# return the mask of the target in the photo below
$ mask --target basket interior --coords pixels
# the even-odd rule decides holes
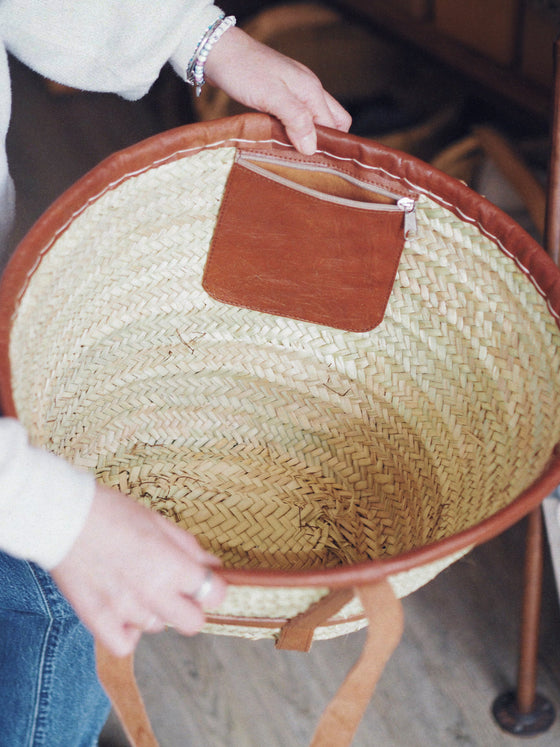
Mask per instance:
[[[96,473],[100,481],[123,490],[193,532],[230,567],[289,569],[329,568],[402,553],[451,536],[480,522],[507,505],[541,473],[559,436],[560,333],[544,299],[519,267],[483,232],[426,197],[418,201],[418,234],[407,241],[384,322],[370,333],[350,333],[228,306],[211,299],[200,287],[201,277],[234,148],[215,148],[131,177],[92,201],[52,243],[29,279],[13,322],[10,350],[15,406],[33,441]]]

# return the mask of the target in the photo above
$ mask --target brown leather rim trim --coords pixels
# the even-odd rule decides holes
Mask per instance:
[[[10,261],[0,284],[0,404],[5,415],[17,417],[12,395],[9,350],[11,321],[33,271],[54,241],[81,211],[101,195],[135,174],[205,148],[236,144],[245,149],[268,147],[286,154],[288,142],[280,124],[265,114],[248,114],[226,119],[186,126],[156,136],[109,157],[61,196],[37,222],[22,241]],[[450,209],[464,220],[475,224],[515,261],[546,300],[551,313],[560,327],[560,271],[552,260],[530,236],[510,218],[489,202],[458,181],[415,158],[358,137],[341,134],[325,128],[319,128],[319,151],[333,154],[342,162],[372,164],[379,173],[403,179],[411,189],[425,193]],[[557,445],[548,466],[537,480],[507,507],[479,524],[452,537],[396,557],[328,570],[286,572],[272,570],[226,569],[221,572],[228,582],[239,585],[300,587],[309,586],[336,587],[370,583],[441,558],[493,538],[529,513],[560,483],[560,450]]]

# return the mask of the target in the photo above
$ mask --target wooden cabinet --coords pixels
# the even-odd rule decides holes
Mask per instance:
[[[486,87],[489,91],[498,93],[527,111],[543,117],[549,117],[552,75],[553,44],[560,31],[560,1],[550,0],[335,0],[334,5],[349,10],[368,20],[376,26],[407,42],[412,43],[463,74],[469,79]]]
[[[538,85],[550,87],[553,77],[553,57],[551,49],[555,40],[560,33],[560,2],[544,2],[540,0],[529,0],[524,4],[521,27],[522,29],[520,42],[521,48],[520,64],[522,73],[528,80],[533,81]]]
[[[501,65],[508,66],[513,64],[516,52],[516,42],[519,14],[519,0],[450,0],[434,0],[433,13],[434,24],[436,29],[450,38],[458,41],[466,47]]]

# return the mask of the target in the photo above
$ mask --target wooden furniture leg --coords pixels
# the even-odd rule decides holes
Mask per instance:
[[[543,545],[544,541],[542,513],[539,505],[528,517],[524,577],[524,589],[521,624],[517,682],[517,689],[500,695],[494,702],[492,710],[495,719],[504,730],[516,736],[529,736],[541,733],[549,729],[555,718],[555,709],[549,700],[536,691],[539,630],[542,583],[543,559]]]
[[[522,613],[517,690],[517,705],[521,714],[530,714],[534,706],[536,694],[538,648],[539,636],[543,565],[543,526],[541,509],[537,508],[529,517],[527,531],[524,582],[524,593]]]

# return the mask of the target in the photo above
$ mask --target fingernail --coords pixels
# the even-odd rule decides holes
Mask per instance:
[[[313,134],[309,134],[303,138],[300,142],[300,148],[301,152],[307,155],[311,155],[315,153],[316,149],[316,136]]]

